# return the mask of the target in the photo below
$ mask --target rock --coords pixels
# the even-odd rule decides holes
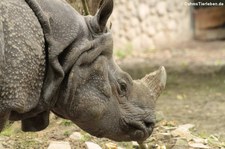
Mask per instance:
[[[166,44],[168,41],[168,40],[164,32],[158,32],[153,38],[153,40],[156,46],[161,46],[162,44],[162,46]]]
[[[155,15],[156,14],[156,10],[155,9],[151,9],[150,12],[151,15]]]
[[[167,10],[168,12],[172,12],[176,10],[176,3],[173,1],[166,1],[167,3]],[[182,3],[181,1],[180,3]]]
[[[10,138],[3,136],[0,137],[0,142],[4,142],[8,139]]]
[[[49,146],[48,149],[71,149],[69,142],[63,141],[52,141]]]
[[[160,22],[158,21],[156,24],[156,28],[155,26],[156,31],[162,32],[165,33],[164,29],[164,25]]]
[[[149,0],[145,2],[149,2],[148,3],[151,8],[153,8],[153,6],[155,6],[158,1],[156,0]]]
[[[128,11],[130,12],[131,10],[131,12],[135,10],[135,7],[133,2],[128,1],[126,2],[128,3],[123,6],[127,6]],[[121,5],[121,4],[120,3],[120,5]]]
[[[136,27],[140,25],[140,21],[136,18],[132,18],[131,21],[131,27]]]
[[[102,149],[98,144],[91,142],[85,142],[85,145],[87,149]]]
[[[149,147],[147,143],[139,143],[140,149],[149,149]],[[161,149],[163,149],[162,147]],[[165,149],[166,149],[166,148],[165,147]]]
[[[132,39],[131,44],[133,49],[137,50],[141,49],[141,42],[139,37],[136,37]]]
[[[76,132],[72,133],[69,137],[70,139],[75,140],[77,141],[82,140],[83,136],[82,134],[78,132]]]
[[[105,145],[107,149],[118,149],[117,146],[117,144],[109,142],[110,143],[106,143]]]
[[[131,40],[137,36],[136,33],[135,29],[132,30],[131,31],[130,29],[129,34],[125,34],[126,39]]]
[[[3,147],[3,146],[0,142],[0,149],[5,149],[5,147]]]
[[[139,148],[139,144],[135,141],[133,141],[131,142],[134,149],[138,149]]]
[[[170,30],[175,31],[177,28],[177,24],[175,20],[171,20],[167,22],[167,28]]]
[[[174,149],[181,149],[188,148],[188,142],[187,141],[182,139],[178,139],[176,142],[176,143],[173,148]]]
[[[158,2],[158,4],[156,5],[156,9],[159,16],[161,16],[166,15],[167,11],[166,6],[166,2],[162,1]]]
[[[207,139],[199,138],[201,137],[196,137],[192,139],[195,143],[207,143],[208,140]]]
[[[172,136],[176,137],[177,136],[184,138],[189,141],[189,140],[193,140],[191,139],[195,138],[195,136],[191,134],[192,133],[188,130],[194,127],[194,125],[192,124],[187,124],[183,125],[177,126],[179,127],[171,132]]]
[[[150,50],[155,49],[155,45],[151,38],[145,34],[143,34],[137,37],[132,40],[132,44],[131,42],[133,48],[139,50]]]
[[[149,43],[139,43],[143,40],[138,38],[143,38],[139,36],[144,34],[150,37],[154,46],[149,49],[154,49],[154,47],[161,48],[169,45],[168,43],[174,44],[179,43],[188,39],[191,39],[193,33],[191,32],[190,23],[190,7],[180,6],[183,5],[185,0],[176,0],[170,1],[164,0],[156,1],[158,0],[131,1],[127,1],[123,0],[120,2],[115,1],[115,9],[112,16],[112,31],[114,39],[114,44],[116,48],[124,47],[128,44],[137,49],[138,48],[146,47],[145,45],[152,45]],[[184,34],[187,36],[180,36]],[[134,41],[137,45],[132,43]],[[182,9],[179,12],[178,9]]]
[[[148,5],[147,5],[143,3],[141,3],[140,5],[139,3],[138,14],[139,18],[141,21],[145,20],[150,13],[150,9],[149,9]]]
[[[126,148],[120,147],[116,148],[119,149],[124,149]]]
[[[186,132],[195,127],[195,125],[191,124],[186,124],[182,125],[179,125],[177,129],[177,130],[181,130],[185,132]]]
[[[125,47],[128,43],[127,39],[123,36],[120,36],[120,38],[114,38],[115,48],[116,49],[124,49],[127,47]]]
[[[199,143],[189,142],[189,146],[193,148],[200,149],[198,148],[203,149],[208,149],[211,148],[207,145],[202,144],[204,143]]]
[[[153,26],[149,26],[148,30],[145,31],[147,32],[149,36],[154,36],[156,34],[156,30]]]

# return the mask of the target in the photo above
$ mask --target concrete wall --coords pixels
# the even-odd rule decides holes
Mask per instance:
[[[189,0],[115,0],[115,5],[113,13],[111,18],[115,49],[127,49],[127,47],[137,50],[157,49],[158,47],[167,46],[171,44],[177,43],[188,40],[192,38],[191,17],[190,6],[186,6],[185,3]]]

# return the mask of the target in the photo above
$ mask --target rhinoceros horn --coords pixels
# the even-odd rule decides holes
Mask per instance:
[[[154,99],[158,99],[157,98],[165,87],[166,85],[166,81],[167,77],[165,68],[163,66],[158,69],[158,70],[151,73],[147,75],[143,78],[140,80],[150,89],[151,89],[154,94],[156,98]]]

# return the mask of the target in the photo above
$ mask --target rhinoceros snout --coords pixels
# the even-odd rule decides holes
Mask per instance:
[[[152,131],[152,129],[153,129],[155,125],[155,121],[150,119],[145,119],[144,118],[143,123],[145,127],[148,131]]]
[[[155,125],[155,118],[149,117],[148,117],[141,119],[137,120],[128,118],[125,118],[122,120],[123,124],[123,130],[128,133],[129,133],[130,137],[129,141],[130,140],[143,141],[147,139],[152,133]]]

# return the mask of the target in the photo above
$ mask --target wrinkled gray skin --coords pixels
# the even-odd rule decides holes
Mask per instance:
[[[152,132],[155,121],[154,109],[156,100],[165,86],[166,78],[166,73],[163,67],[140,80],[133,80],[127,73],[122,71],[115,63],[112,56],[113,52],[113,42],[111,34],[106,25],[108,19],[113,9],[113,0],[105,0],[103,4],[95,16],[88,16],[84,17],[79,14],[63,0],[1,0],[0,3],[0,132],[3,128],[5,123],[8,119],[13,120],[22,120],[22,131],[38,131],[47,127],[49,123],[49,112],[51,111],[61,117],[71,120],[81,128],[89,133],[98,137],[106,137],[118,141],[129,141],[131,140],[142,141],[149,137]]]

